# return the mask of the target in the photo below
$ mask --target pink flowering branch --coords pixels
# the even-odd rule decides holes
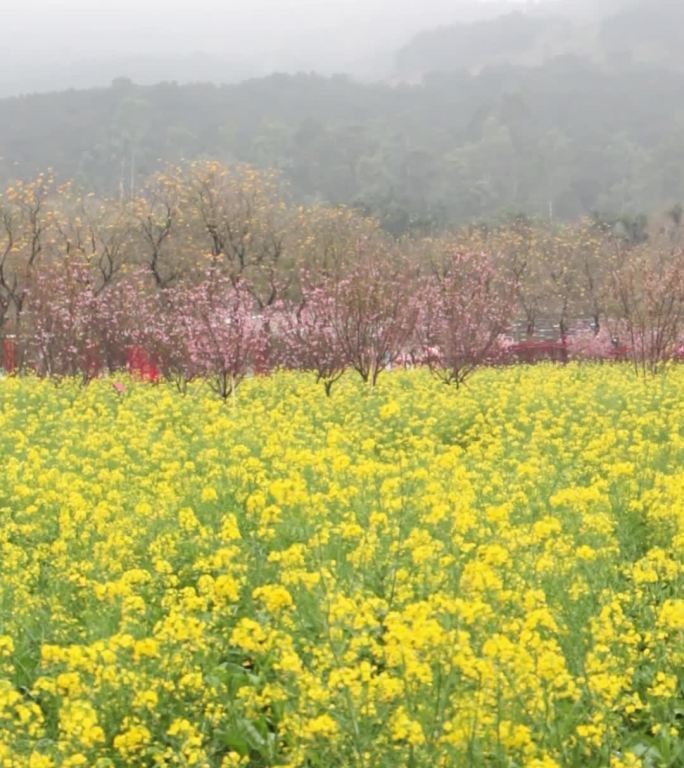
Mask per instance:
[[[501,342],[510,324],[514,308],[515,291],[513,286],[502,284],[498,279],[494,266],[488,257],[483,254],[465,251],[456,251],[448,256],[441,270],[426,280],[423,286],[418,334],[422,340],[423,359],[435,376],[448,384],[462,385],[476,368],[487,363],[495,362],[500,358],[503,348]]]

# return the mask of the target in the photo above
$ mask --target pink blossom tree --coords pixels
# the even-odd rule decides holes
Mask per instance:
[[[137,272],[121,276],[104,286],[98,286],[96,274],[85,260],[74,257],[43,265],[42,269],[34,273],[27,289],[25,320],[22,330],[22,343],[26,350],[24,363],[39,373],[50,376],[79,375],[86,381],[100,373],[104,369],[112,372],[123,367],[126,359],[126,349],[132,345],[149,345],[150,306],[155,301],[155,294],[148,291]]]
[[[336,329],[336,308],[335,295],[328,290],[329,286],[324,283],[313,283],[307,274],[300,279],[302,297],[298,304],[285,306],[279,310],[273,324],[278,341],[279,362],[288,368],[315,372],[317,382],[322,382],[327,396],[331,395],[333,385],[340,379],[349,364],[345,348],[340,341]]]
[[[129,349],[134,348],[146,349],[150,354],[154,354],[155,336],[153,332],[161,293],[153,289],[148,273],[141,268],[129,269],[98,291],[93,319],[94,331],[101,354],[103,365],[110,373],[125,367]]]
[[[26,321],[22,329],[27,356],[25,363],[30,365],[39,373],[49,376],[68,376],[81,375],[85,381],[97,374],[97,366],[94,359],[98,346],[94,320],[97,315],[98,299],[91,273],[86,265],[78,261],[66,260],[59,264],[45,265],[43,269],[34,273],[31,282],[27,288],[25,309]]]
[[[656,373],[669,361],[678,356],[681,336],[684,329],[684,250],[675,250],[670,253],[634,253],[613,272],[613,296],[615,304],[615,316],[624,330],[630,357],[636,372],[641,374]]]
[[[332,324],[331,329],[342,356],[364,381],[374,387],[381,371],[395,362],[411,343],[418,314],[418,295],[416,289],[416,276],[403,260],[390,254],[382,254],[357,263],[341,277],[326,277],[320,286],[331,302]]]
[[[582,361],[614,361],[619,360],[628,355],[629,350],[626,341],[624,324],[606,321],[596,331],[595,325],[587,326],[578,325],[572,329],[567,338],[567,348],[570,359]]]
[[[242,281],[228,279],[210,271],[197,285],[173,289],[170,299],[173,310],[171,316],[178,333],[185,340],[179,349],[186,358],[188,369],[195,375],[205,377],[214,391],[224,400],[235,396],[239,383],[259,366],[265,355],[268,340],[263,318],[256,313],[252,294]]]
[[[500,342],[510,323],[514,309],[515,287],[502,283],[491,260],[482,253],[459,250],[448,255],[439,269],[425,281],[422,292],[421,315],[418,331],[422,342],[423,358],[435,376],[446,383],[461,386],[477,367],[497,360],[502,350]]]

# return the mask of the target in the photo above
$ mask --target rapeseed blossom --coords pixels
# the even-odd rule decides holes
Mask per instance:
[[[199,382],[182,395],[165,386],[131,382],[119,393],[105,380],[82,386],[8,377],[0,385],[0,766],[12,768],[187,766],[218,768],[244,766],[393,768],[397,766],[531,768],[652,768],[684,764],[681,717],[684,700],[684,368],[672,367],[664,377],[643,383],[621,366],[545,366],[481,371],[457,393],[420,371],[387,373],[372,391],[345,377],[327,399],[307,374],[282,374],[245,380],[235,403],[221,403]]]

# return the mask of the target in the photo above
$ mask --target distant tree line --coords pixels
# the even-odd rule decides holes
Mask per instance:
[[[121,79],[108,88],[0,100],[0,183],[19,177],[28,180],[50,167],[58,180],[74,179],[85,188],[126,201],[135,198],[144,180],[166,164],[203,158],[279,171],[293,199],[303,204],[345,205],[378,218],[391,233],[434,232],[515,213],[552,220],[571,220],[595,214],[631,218],[671,209],[684,199],[684,72],[632,63],[610,71],[581,58],[565,56],[534,68],[501,64],[474,74],[463,72],[427,75],[420,85],[359,84],[343,76],[277,75],[230,86],[162,84],[145,88]]]

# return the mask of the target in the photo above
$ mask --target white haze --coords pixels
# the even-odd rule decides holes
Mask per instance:
[[[345,72],[359,78],[382,78],[390,73],[394,52],[418,32],[439,25],[484,18],[512,8],[538,9],[539,3],[505,0],[295,0],[116,0],[0,0],[3,45],[0,49],[0,96],[29,92],[106,85],[115,77],[129,77],[137,82],[150,83],[162,80],[229,82],[273,72],[315,71],[325,74]],[[546,0],[545,8],[560,3],[591,7],[596,0]]]

